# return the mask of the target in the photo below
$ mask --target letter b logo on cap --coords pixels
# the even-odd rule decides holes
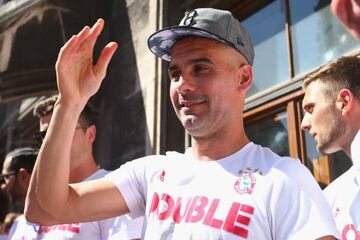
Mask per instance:
[[[198,16],[198,12],[197,14],[196,10],[192,10],[190,11],[185,14],[186,16],[184,20],[184,26],[192,26],[195,22],[195,17]]]

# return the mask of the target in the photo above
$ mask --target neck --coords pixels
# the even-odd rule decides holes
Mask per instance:
[[[76,183],[80,182],[84,180],[96,172],[99,168],[96,164],[96,163],[93,157],[81,162],[79,165],[72,167],[70,174],[70,177],[69,182],[72,183]]]
[[[353,141],[358,133],[360,129],[360,120],[359,122],[360,114],[360,104],[357,104],[353,111],[353,112],[350,116],[349,114],[349,118],[346,123],[346,124],[348,127],[346,132],[342,134],[344,135],[342,136],[347,136],[347,142],[343,145],[342,150],[351,158],[352,158],[351,153],[351,146]]]
[[[192,150],[194,155],[198,160],[205,161],[209,161],[218,160],[231,155],[238,151],[250,142],[245,134],[243,129],[240,129],[238,133],[234,131],[224,135],[220,137],[219,136],[207,138],[195,137],[192,138]]]

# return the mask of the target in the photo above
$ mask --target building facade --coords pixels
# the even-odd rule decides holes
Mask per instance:
[[[33,143],[31,136],[37,129],[37,120],[31,114],[32,106],[43,97],[56,93],[56,84],[54,69],[57,53],[62,45],[85,25],[90,25],[100,17],[105,18],[106,26],[95,49],[95,56],[108,41],[115,41],[119,43],[119,48],[110,64],[108,72],[99,92],[90,100],[97,112],[98,133],[95,148],[95,156],[100,165],[109,169],[114,169],[128,160],[150,154],[164,153],[169,150],[182,151],[191,145],[190,138],[184,130],[173,111],[168,94],[169,83],[167,75],[167,63],[161,61],[151,54],[147,47],[147,38],[155,31],[164,27],[178,24],[185,11],[199,7],[211,7],[229,10],[240,20],[249,31],[255,45],[254,84],[247,97],[245,107],[244,120],[246,131],[250,139],[262,145],[267,146],[280,155],[289,155],[300,159],[311,171],[321,186],[326,186],[349,167],[351,162],[342,152],[327,156],[317,153],[314,142],[309,134],[301,132],[300,125],[303,114],[301,107],[303,93],[301,82],[310,73],[330,60],[345,55],[359,55],[360,43],[353,39],[340,25],[330,11],[330,0],[221,0],[182,0],[109,0],[105,1],[97,0],[14,0],[4,3],[0,9],[0,156],[15,147]]]

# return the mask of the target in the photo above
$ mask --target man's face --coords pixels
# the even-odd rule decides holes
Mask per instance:
[[[242,110],[243,100],[247,90],[239,91],[239,75],[243,65],[246,64],[241,54],[233,48],[218,42],[204,38],[188,37],[177,42],[173,48],[171,60],[169,68],[170,86],[170,96],[175,112],[183,125],[193,137],[205,137],[216,136],[222,133],[236,124],[242,123]]]
[[[170,95],[173,107],[180,121],[193,137],[206,137],[212,134],[222,134],[218,131],[225,128],[232,121],[237,121],[241,123],[242,119],[234,119],[234,111],[240,110],[242,114],[243,95],[239,94],[237,87],[237,75],[241,64],[238,60],[238,52],[234,49],[221,43],[203,38],[198,38],[190,37],[178,41],[175,45],[172,51],[172,59],[169,67],[170,87]]]
[[[24,187],[19,181],[17,177],[18,173],[13,171],[10,169],[11,157],[7,157],[3,163],[3,167],[2,174],[6,176],[4,176],[4,181],[5,182],[1,183],[1,188],[7,191],[13,200],[14,201],[22,201],[22,199],[26,193],[27,189],[24,189]]]
[[[305,114],[301,125],[302,129],[308,131],[317,143],[316,147],[319,152],[329,154],[337,151],[341,149],[341,147],[339,143],[341,135],[345,132],[345,124],[342,118],[341,112],[336,108],[335,99],[329,99],[329,97],[324,95],[324,83],[318,81],[314,81],[307,87],[303,101],[303,107]]]

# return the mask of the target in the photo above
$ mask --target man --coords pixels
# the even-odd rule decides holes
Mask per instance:
[[[96,93],[105,74],[107,66],[117,47],[117,43],[109,43],[103,50],[96,64],[92,63],[93,46],[105,23],[100,19],[92,28],[86,27],[77,35],[72,37],[61,50],[56,66],[60,96],[56,104],[51,122],[41,150],[27,200],[27,217],[32,220],[49,223],[54,222],[97,219],[129,212],[136,216],[146,213],[145,239],[333,239],[337,234],[329,207],[319,187],[305,167],[297,160],[279,157],[270,151],[250,142],[244,132],[243,119],[243,107],[245,95],[252,83],[253,48],[248,34],[230,12],[214,9],[196,9],[186,13],[179,26],[164,29],[149,37],[149,47],[157,56],[169,61],[170,93],[172,103],[177,116],[192,137],[192,146],[183,154],[172,152],[162,155],[145,157],[125,164],[102,180],[86,184],[68,184],[69,166],[69,140],[76,127],[76,117],[91,95]],[[60,189],[49,197],[45,190],[56,186]],[[96,210],[90,206],[97,202]],[[44,209],[41,215],[37,208]]]
[[[142,217],[132,221],[127,214],[120,217],[94,222],[72,224],[56,225],[48,227],[42,226],[39,230],[39,235],[43,239],[127,239],[140,239],[142,230]],[[74,183],[101,178],[109,172],[98,168],[93,155],[92,146],[96,136],[96,127],[94,123],[94,115],[92,110],[89,105],[86,105],[79,117],[75,132],[71,141],[70,160],[70,166],[69,183]],[[40,131],[35,135],[39,145],[41,145],[52,117],[52,112],[58,96],[53,96],[42,101],[35,106],[33,111],[35,116],[39,117],[40,121]]]
[[[316,147],[318,151],[328,154],[333,153],[339,150],[343,150],[353,160],[353,166],[346,172],[329,185],[324,191],[332,209],[337,225],[343,239],[354,239],[360,239],[360,145],[360,79],[360,59],[357,57],[343,57],[320,68],[307,78],[304,82],[305,95],[303,101],[303,106],[305,113],[302,123],[302,128],[310,133],[314,138],[316,142]],[[350,238],[350,234],[356,238]]]
[[[26,194],[28,189],[32,172],[34,167],[38,152],[38,150],[30,147],[24,148],[18,148],[13,150],[6,155],[3,164],[3,168],[1,176],[2,180],[1,187],[7,191],[12,199],[12,203],[16,206],[17,210],[22,213],[24,208]],[[15,220],[10,229],[9,235],[9,239],[35,239],[37,233],[35,229],[33,224],[27,222],[24,216],[22,215]]]
[[[355,39],[360,40],[360,2],[357,0],[332,0],[331,4],[331,8],[333,13],[337,18],[340,22],[346,29]]]
[[[11,198],[12,204],[16,209],[15,210],[22,213],[24,209],[26,195],[27,191],[30,181],[31,174],[33,170],[37,156],[38,150],[33,148],[25,147],[27,148],[19,148],[15,149],[7,154],[3,163],[2,173],[0,177],[1,179],[1,188],[7,191]]]

